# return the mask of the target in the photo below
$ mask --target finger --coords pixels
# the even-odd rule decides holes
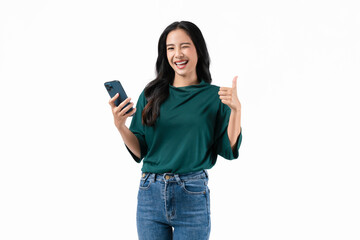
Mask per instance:
[[[222,87],[218,93],[220,95],[227,95],[231,93],[232,89],[233,88],[230,88]]]
[[[117,92],[114,96],[115,97],[112,97],[109,101],[109,103],[112,108],[116,107],[114,102],[115,102],[119,95]]]
[[[129,105],[125,107],[120,111],[120,115],[126,115],[126,113],[132,106],[133,108],[134,103],[130,103]]]
[[[225,87],[221,87],[220,86],[219,91],[227,91],[232,89],[233,88]]]
[[[135,107],[132,111],[125,115],[127,117],[132,115],[136,112],[136,108]]]
[[[232,93],[229,91],[220,91],[217,93],[221,96],[224,96],[229,95]]]
[[[236,89],[237,87],[237,80],[238,76],[235,76],[232,82],[232,89]]]
[[[219,98],[223,100],[231,100],[231,96],[220,96]]]
[[[230,103],[230,101],[223,99],[222,98],[221,102],[227,105],[231,104]]]
[[[118,105],[115,111],[118,112],[120,112],[123,107],[129,102],[130,102],[131,98],[129,97],[127,98]]]
[[[135,109],[132,110],[128,113],[127,113],[131,107],[134,107],[132,106],[128,105],[130,106],[128,106],[122,110],[121,115],[122,113],[124,117],[127,117],[133,114],[134,110]]]

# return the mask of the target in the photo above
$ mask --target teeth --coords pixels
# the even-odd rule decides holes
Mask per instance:
[[[186,63],[188,61],[184,61],[182,62],[177,62],[174,64],[179,65]]]

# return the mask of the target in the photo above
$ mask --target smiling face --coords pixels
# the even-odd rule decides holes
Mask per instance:
[[[179,77],[188,79],[197,80],[196,71],[196,66],[198,58],[195,46],[193,42],[186,32],[182,29],[177,29],[172,31],[167,35],[166,44],[166,49],[168,62],[175,72],[175,78]]]

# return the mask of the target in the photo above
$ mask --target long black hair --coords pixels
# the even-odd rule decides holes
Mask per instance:
[[[157,118],[160,114],[160,105],[169,97],[169,84],[173,84],[175,73],[169,63],[167,58],[166,39],[170,31],[177,29],[183,29],[189,35],[195,46],[198,58],[196,69],[196,73],[199,80],[201,79],[210,84],[212,80],[209,69],[210,59],[204,38],[199,28],[194,23],[187,21],[176,21],[171,24],[164,30],[159,39],[158,46],[158,55],[156,63],[156,78],[147,84],[144,90],[145,96],[148,102],[142,112],[142,123],[149,126],[154,126]]]

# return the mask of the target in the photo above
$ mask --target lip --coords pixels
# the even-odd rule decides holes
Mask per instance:
[[[183,59],[185,60],[175,61],[173,62],[176,63],[186,61],[188,62],[190,60],[187,60]]]

